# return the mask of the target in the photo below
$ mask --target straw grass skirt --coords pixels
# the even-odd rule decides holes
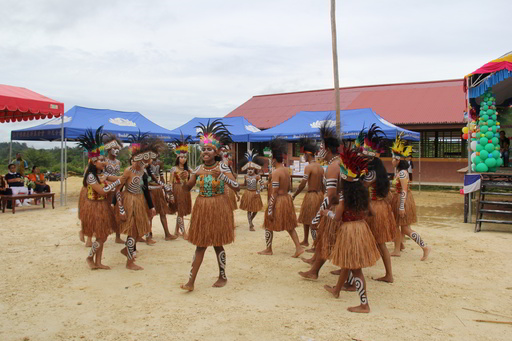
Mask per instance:
[[[306,225],[310,225],[312,221],[315,217],[322,203],[324,196],[323,192],[319,191],[314,191],[310,192],[307,192],[305,196],[301,205],[300,213],[298,219],[298,223],[304,224]]]
[[[323,215],[319,223],[317,234],[317,243],[314,250],[318,250],[317,253],[322,259],[326,260],[330,258],[336,242],[337,233],[340,228],[342,223]]]
[[[234,242],[235,237],[234,224],[234,216],[229,203],[229,197],[225,194],[210,197],[198,196],[195,201],[192,211],[191,220],[188,232],[188,241],[193,244],[199,247],[218,246],[222,246]]]
[[[122,200],[125,211],[126,219],[122,221],[119,211],[119,200],[116,204],[116,218],[118,222],[120,232],[127,235],[135,237],[136,236],[143,236],[151,231],[150,226],[148,212],[149,211],[147,203],[143,194],[132,194],[127,189],[121,192]]]
[[[271,221],[268,217],[268,206],[266,207],[263,227],[268,230],[276,232],[285,231],[291,231],[297,227],[297,219],[292,199],[289,194],[283,195],[276,195],[273,212],[274,219]]]
[[[337,231],[336,242],[332,251],[331,258],[331,263],[344,269],[358,269],[373,266],[380,258],[380,254],[377,248],[375,239],[368,225],[365,220],[356,220],[358,221],[343,222],[341,226]]]
[[[164,215],[169,214],[173,214],[176,212],[174,204],[173,207],[170,207],[167,201],[162,188],[157,188],[155,189],[150,189],[150,193],[153,204],[157,214],[159,215],[162,214]]]
[[[173,193],[175,200],[175,204],[174,204],[176,211],[177,209],[178,216],[183,217],[189,215],[192,211],[192,204],[191,195],[190,191],[183,190],[182,184],[173,184]]]
[[[84,235],[88,237],[94,237],[98,239],[106,239],[111,233],[117,229],[117,225],[114,213],[107,199],[103,200],[89,200],[86,196],[85,201],[81,202],[80,217]]]
[[[245,190],[245,191],[241,199],[240,205],[240,209],[245,211],[252,212],[258,212],[262,210],[263,209],[263,205],[261,197],[261,195],[255,191]]]
[[[408,189],[405,205],[405,217],[401,218],[399,214],[400,197],[400,193],[394,193],[392,201],[392,206],[394,215],[397,222],[398,226],[409,226],[417,222],[416,205],[411,191]]]
[[[376,240],[377,244],[381,244],[386,242],[390,242],[394,240],[396,233],[396,221],[390,204],[384,199],[382,200],[372,200],[370,204],[373,211],[375,215],[369,216],[366,219],[367,222]]]
[[[225,185],[225,194],[227,194],[231,208],[233,211],[237,209],[238,208],[237,203],[236,197],[235,193],[229,186]]]
[[[80,213],[81,209],[84,205],[84,204],[87,199],[88,201],[87,194],[88,191],[86,187],[82,186],[81,190],[80,190],[78,206],[78,217],[80,220]]]

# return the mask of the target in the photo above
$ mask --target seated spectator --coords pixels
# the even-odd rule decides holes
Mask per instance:
[[[42,174],[37,166],[33,166],[32,171],[32,173],[31,173],[27,176],[29,180],[33,182],[35,185],[34,191],[37,193],[47,193],[51,192],[50,187],[50,186],[46,184],[46,181],[43,174]]]
[[[13,195],[22,194],[28,194],[28,189],[24,185],[24,179],[20,174],[16,172],[16,165],[11,163],[8,167],[9,173],[5,175],[5,179],[11,190]],[[15,205],[19,206],[22,204],[18,199]],[[23,205],[30,206],[27,200]]]
[[[9,188],[7,183],[2,175],[0,175],[0,195],[12,195],[12,190]],[[7,208],[12,208],[11,205],[11,201],[8,201],[7,204]]]

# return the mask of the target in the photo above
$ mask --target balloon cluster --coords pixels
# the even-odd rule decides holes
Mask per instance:
[[[495,98],[489,89],[481,98],[479,116],[477,120],[473,120],[468,127],[463,127],[463,138],[468,139],[471,135],[471,141],[470,146],[472,151],[471,158],[472,166],[471,164],[472,171],[479,172],[495,172],[497,168],[502,165],[503,161],[501,158],[499,140],[499,134],[500,124],[497,120],[497,114],[495,103]]]

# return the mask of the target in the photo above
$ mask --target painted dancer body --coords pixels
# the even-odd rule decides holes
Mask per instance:
[[[279,139],[271,140],[272,160],[273,169],[272,174],[272,193],[265,214],[264,221],[266,249],[257,253],[261,255],[273,255],[272,247],[273,235],[274,232],[284,231],[288,232],[295,246],[295,253],[291,256],[297,259],[304,251],[299,241],[298,236],[295,230],[297,226],[297,219],[292,199],[288,193],[290,182],[290,176],[287,168],[282,166],[283,158],[287,147],[286,141]]]
[[[189,191],[197,184],[199,188],[199,194],[194,204],[187,240],[196,246],[195,254],[193,260],[188,282],[180,287],[185,290],[193,291],[197,275],[203,260],[206,249],[210,246],[214,247],[219,268],[219,277],[212,287],[223,287],[227,284],[226,267],[226,254],[223,246],[232,243],[235,237],[233,212],[229,204],[229,200],[224,189],[229,186],[235,192],[239,192],[239,186],[229,168],[224,164],[216,160],[223,144],[231,142],[229,131],[218,119],[205,126],[201,124],[198,128],[201,130],[198,134],[202,151],[201,156],[203,163],[194,170],[188,182],[182,186],[184,190]]]
[[[260,175],[256,173],[262,169],[264,161],[260,158],[250,149],[245,155],[244,159],[240,162],[242,171],[247,171],[247,175],[244,176],[244,185],[246,189],[241,199],[240,206],[241,210],[247,211],[247,215],[249,224],[249,231],[255,231],[253,221],[258,212],[263,209],[263,205],[260,193],[264,186]]]
[[[107,199],[109,193],[114,192],[121,183],[120,178],[110,184],[103,181],[99,176],[105,168],[107,164],[104,157],[104,148],[102,140],[102,127],[100,127],[94,136],[91,130],[87,130],[86,133],[78,138],[79,146],[87,150],[89,159],[88,166],[84,176],[83,186],[86,191],[86,198],[79,203],[80,208],[79,215],[82,224],[83,234],[89,238],[95,237],[95,241],[91,243],[91,249],[86,259],[88,266],[92,269],[111,269],[101,263],[104,244],[109,234],[113,232],[116,227],[116,223],[114,214]]]
[[[185,138],[181,133],[181,139],[174,139],[174,150],[177,156],[175,165],[171,170],[171,182],[173,186],[173,192],[175,200],[175,204],[177,215],[175,230],[174,236],[182,235],[185,238],[185,232],[184,217],[190,214],[192,210],[192,204],[190,191],[184,190],[182,186],[188,182],[190,175],[187,161],[188,159],[188,145],[191,141],[190,137]]]
[[[153,148],[149,165],[146,170],[150,179],[149,186],[152,201],[155,207],[156,212],[159,216],[164,230],[164,236],[167,241],[176,239],[177,237],[173,235],[169,232],[166,214],[175,214],[174,198],[172,190],[172,185],[168,185],[161,181],[161,168],[163,164],[158,158],[159,156],[167,146],[162,140],[154,140],[152,144]],[[149,245],[156,243],[153,238],[152,231],[152,217],[150,221],[151,231],[146,237],[146,243]]]
[[[332,287],[327,285],[323,287],[337,299],[345,283],[351,274],[357,292],[360,298],[360,306],[347,308],[351,312],[366,313],[370,312],[367,295],[366,284],[362,268],[373,266],[380,257],[375,239],[365,219],[369,209],[369,199],[368,192],[360,180],[367,171],[367,159],[357,155],[357,151],[344,147],[341,152],[340,173],[343,180],[342,191],[335,213],[323,209],[321,214],[342,224],[336,231],[336,240],[331,253],[330,258],[333,264],[342,268],[336,286]]]
[[[149,165],[151,157],[152,147],[147,140],[146,136],[139,133],[138,137],[132,135],[132,142],[131,146],[132,154],[132,165],[124,170],[123,177],[125,180],[125,189],[121,194],[121,199],[116,202],[116,211],[121,233],[127,235],[125,246],[120,252],[127,257],[126,268],[132,270],[143,270],[143,268],[135,263],[136,251],[136,244],[142,237],[150,232],[150,220],[154,212],[150,207],[152,206],[151,197],[145,196],[144,190],[147,186],[147,177],[144,170]]]
[[[376,279],[376,280],[392,283],[393,281],[391,258],[385,243],[393,241],[396,234],[396,222],[391,205],[387,200],[390,187],[387,171],[379,157],[381,153],[385,151],[385,136],[378,126],[373,124],[364,135],[364,142],[361,147],[361,153],[369,159],[368,172],[363,181],[364,185],[369,187],[370,205],[370,214],[366,220],[375,238],[386,271],[385,276]]]
[[[318,211],[323,200],[324,194],[324,188],[323,184],[324,172],[323,168],[315,160],[315,154],[319,151],[316,145],[316,141],[309,139],[301,139],[300,142],[301,150],[304,154],[304,162],[308,162],[308,164],[305,168],[303,178],[298,188],[292,197],[292,201],[300,194],[307,184],[308,191],[303,200],[298,220],[298,223],[302,223],[304,228],[304,239],[300,244],[304,246],[309,246],[309,231],[311,223]],[[312,235],[316,235],[316,231],[312,231]]]
[[[423,252],[422,261],[426,260],[432,248],[426,245],[419,234],[410,228],[410,225],[417,222],[416,207],[412,193],[409,187],[409,178],[407,170],[409,165],[405,159],[412,151],[412,146],[405,147],[405,143],[400,134],[395,141],[391,149],[393,155],[392,164],[397,170],[396,175],[393,181],[393,192],[392,206],[398,226],[402,229],[397,235],[395,239],[395,248],[390,256],[400,257],[401,245],[403,240],[403,236],[407,235],[422,248]]]
[[[303,277],[309,279],[317,279],[320,270],[328,258],[329,254],[328,236],[334,232],[338,224],[321,216],[321,210],[331,209],[338,203],[338,199],[340,187],[340,159],[337,151],[341,142],[336,136],[335,130],[326,123],[320,128],[320,134],[323,141],[320,148],[318,156],[324,159],[329,164],[325,173],[325,185],[326,189],[322,203],[311,223],[311,227],[312,231],[316,231],[316,237],[314,245],[314,254],[312,258],[302,260],[311,265],[310,270],[305,272],[298,272]],[[331,121],[327,118],[325,122]]]

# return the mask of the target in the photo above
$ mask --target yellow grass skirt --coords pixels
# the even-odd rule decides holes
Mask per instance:
[[[148,206],[143,193],[133,194],[126,190],[121,193],[122,201],[125,211],[126,219],[122,221],[119,211],[119,200],[116,204],[116,216],[119,226],[120,232],[133,237],[142,236],[150,232],[150,226],[148,212]]]
[[[297,219],[292,199],[289,194],[283,195],[276,195],[273,212],[273,218],[272,222],[268,217],[268,206],[266,207],[263,227],[268,230],[277,232],[284,231],[291,231],[297,227]]]
[[[166,215],[167,214],[174,214],[175,210],[171,208],[167,202],[163,189],[159,188],[160,189],[150,189],[150,193],[153,204],[157,214],[159,215],[162,214]]]
[[[390,204],[385,200],[372,200],[370,204],[373,211],[375,215],[366,217],[366,220],[374,236],[377,243],[380,244],[387,242],[393,241],[395,237],[396,233],[396,221]]]
[[[261,195],[255,191],[245,190],[245,191],[241,199],[240,205],[240,209],[245,211],[252,212],[258,212],[262,210],[263,209],[263,205],[261,197]]]
[[[409,226],[417,222],[416,205],[412,193],[412,191],[408,190],[405,205],[405,217],[401,218],[399,214],[400,197],[399,193],[393,193],[392,204],[393,211],[396,220],[399,226]]]
[[[320,191],[311,192],[307,192],[305,196],[301,205],[300,213],[298,219],[298,223],[304,224],[306,225],[310,225],[312,221],[315,217],[320,207],[324,197],[323,193]]]
[[[173,194],[175,198],[175,202],[174,207],[175,205],[179,217],[183,217],[189,215],[192,211],[192,204],[191,195],[190,191],[183,190],[182,184],[173,184]]]
[[[98,239],[106,239],[112,232],[116,230],[117,226],[116,220],[112,208],[107,200],[90,200],[85,197],[85,201],[81,202],[80,213],[80,218],[84,235],[88,237],[95,237]]]

